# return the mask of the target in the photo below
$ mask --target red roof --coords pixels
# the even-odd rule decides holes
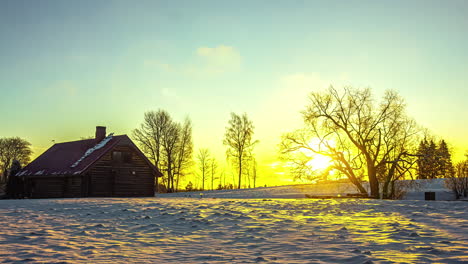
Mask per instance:
[[[97,161],[106,153],[122,140],[126,139],[131,142],[127,135],[114,136],[110,135],[96,145],[95,139],[89,139],[55,144],[16,174],[17,176],[28,175],[61,175],[80,174],[86,171],[93,163]],[[144,158],[150,166],[157,174],[161,174],[141,152],[135,145],[137,150]],[[105,144],[99,148],[95,146]],[[84,154],[88,152],[88,156]]]

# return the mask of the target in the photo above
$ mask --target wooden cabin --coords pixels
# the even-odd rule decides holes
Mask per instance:
[[[106,127],[97,126],[95,138],[55,144],[16,174],[23,183],[24,188],[20,191],[23,197],[36,198],[85,197],[137,197],[154,196],[155,188],[155,178],[163,176],[138,148],[127,135],[114,136],[113,134],[106,135]]]

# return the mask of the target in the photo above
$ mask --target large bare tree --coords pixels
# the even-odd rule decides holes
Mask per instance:
[[[183,125],[173,120],[167,111],[161,110],[156,111],[150,111],[145,113],[144,120],[140,127],[133,131],[133,137],[142,150],[155,165],[164,175],[163,181],[166,185],[167,192],[172,192],[177,189],[181,175],[185,175],[186,171],[190,166],[193,151],[192,134],[192,126],[190,121],[187,117]]]
[[[32,154],[31,143],[25,140],[18,137],[12,137],[10,138],[0,138],[0,182],[6,182],[9,174],[9,170],[14,160],[20,161],[19,162],[22,167],[26,165],[30,162],[30,158]]]
[[[176,184],[175,189],[179,191],[179,184],[180,180],[188,174],[193,162],[192,159],[193,152],[192,129],[192,124],[190,119],[186,118],[181,128],[180,139],[177,145],[176,157],[175,168],[174,172]]]
[[[418,137],[418,130],[413,120],[407,117],[405,111],[405,104],[401,97],[394,91],[387,91],[380,103],[375,103],[370,89],[356,89],[347,87],[340,91],[331,86],[326,92],[314,92],[310,94],[309,103],[302,113],[306,126],[305,135],[300,133],[286,135],[283,139],[283,150],[293,150],[306,147],[317,153],[331,157],[334,161],[334,168],[346,175],[358,188],[360,192],[364,192],[359,179],[366,174],[370,187],[370,196],[375,197],[380,197],[380,183],[383,187],[383,198],[392,198],[389,190],[395,181],[410,173],[415,164],[414,153],[415,142]],[[314,137],[320,139],[318,146],[307,146],[308,137]]]
[[[367,190],[362,186],[363,174],[363,164],[362,155],[341,136],[330,133],[323,133],[321,129],[315,123],[307,124],[305,128],[289,133],[283,135],[280,145],[280,151],[282,159],[286,160],[295,179],[301,180],[305,178],[308,180],[326,180],[331,171],[335,171],[339,175],[344,175],[357,189],[361,194],[366,194]],[[309,164],[316,157],[307,154],[312,154],[325,156],[330,158],[331,162],[330,166],[324,170],[317,170]]]
[[[163,130],[162,142],[163,150],[163,154],[166,167],[168,192],[175,192],[174,183],[174,170],[176,167],[175,165],[176,161],[177,145],[180,139],[181,128],[180,124],[175,122],[171,120],[171,122]]]
[[[253,122],[249,120],[247,114],[245,113],[241,116],[231,112],[231,119],[229,120],[228,127],[226,127],[225,138],[224,136],[223,144],[227,146],[227,150],[226,153],[238,170],[238,188],[241,189],[241,180],[243,172],[244,166],[244,161],[249,158],[249,154],[250,154],[254,146],[257,141],[253,141],[254,127]]]
[[[154,162],[154,164],[158,170],[161,170],[162,142],[163,131],[171,119],[169,115],[166,111],[162,110],[157,111],[149,111],[144,114],[144,120],[140,127],[134,130],[133,131],[133,137],[139,145],[141,150],[145,153],[148,158]]]

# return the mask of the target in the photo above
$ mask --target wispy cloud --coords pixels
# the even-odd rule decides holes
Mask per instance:
[[[239,52],[234,48],[230,46],[220,45],[214,48],[206,47],[202,47],[198,48],[196,54],[204,59],[207,65],[208,66],[217,68],[221,70],[231,69],[231,70],[240,68],[241,62],[241,57]]]
[[[144,65],[148,67],[156,67],[158,70],[167,72],[176,73],[187,75],[194,77],[213,77],[224,73],[237,71],[240,69],[242,62],[242,58],[239,52],[233,46],[219,45],[215,47],[200,47],[195,50],[193,58],[189,58],[186,62],[178,65],[165,62],[158,60],[145,60]]]

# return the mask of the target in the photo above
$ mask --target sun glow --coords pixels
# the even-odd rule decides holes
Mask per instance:
[[[300,152],[301,152],[310,159],[307,163],[307,167],[308,166],[313,170],[324,170],[328,168],[332,165],[333,161],[330,157],[323,155],[320,154],[320,149],[327,145],[329,145],[334,146],[334,142],[330,141],[325,142],[321,142],[318,138],[313,138],[308,144],[310,148],[310,149],[305,148],[300,150]]]
[[[332,159],[326,156],[321,155],[319,154],[315,154],[311,159],[308,163],[307,161],[307,166],[314,170],[323,170],[329,168],[332,164]]]

